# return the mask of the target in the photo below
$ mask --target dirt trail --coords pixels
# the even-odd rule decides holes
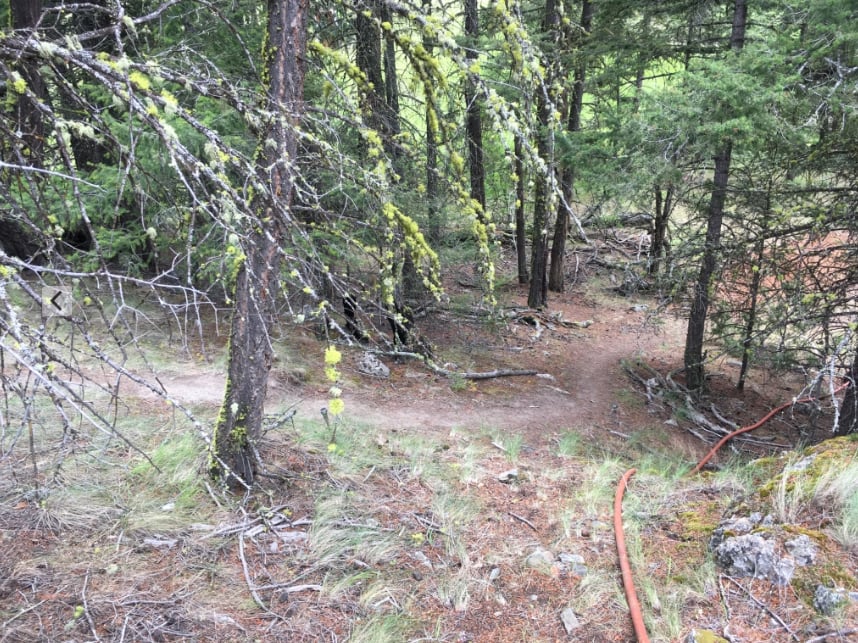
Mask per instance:
[[[617,391],[630,390],[621,361],[640,357],[676,363],[681,352],[684,327],[681,321],[669,315],[653,317],[643,303],[612,297],[596,305],[581,295],[557,295],[549,313],[567,321],[592,321],[586,329],[542,325],[541,329],[512,321],[493,334],[477,323],[468,324],[441,317],[426,323],[426,333],[438,350],[440,360],[453,359],[445,352],[456,345],[469,347],[467,370],[491,370],[495,368],[538,369],[540,376],[496,378],[467,384],[454,391],[449,379],[437,376],[414,361],[389,362],[391,377],[385,381],[362,375],[356,368],[359,351],[346,351],[342,366],[346,421],[371,425],[381,430],[404,429],[446,431],[456,428],[491,429],[526,432],[575,430],[588,432],[601,427],[632,426],[637,420],[629,415],[641,412],[618,399]],[[269,412],[299,402],[299,413],[305,417],[316,417],[326,400],[326,386],[317,382],[296,386],[287,375],[289,364],[277,364],[270,381],[267,405]],[[224,388],[224,371],[204,370],[195,365],[180,374],[164,374],[160,379],[172,396],[187,404],[220,404]]]

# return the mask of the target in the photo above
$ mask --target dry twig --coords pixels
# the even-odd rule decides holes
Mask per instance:
[[[723,575],[722,577],[728,580],[740,589],[759,607],[765,611],[787,632],[793,640],[799,641],[798,637],[786,623],[782,619],[779,615],[766,605],[755,597],[750,591],[733,578],[729,576]]]
[[[527,525],[534,531],[538,533],[538,529],[534,525],[532,522],[522,516],[519,515],[512,512],[507,512],[510,516],[519,521]]]

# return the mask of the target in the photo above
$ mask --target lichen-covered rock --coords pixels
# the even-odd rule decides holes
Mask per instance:
[[[807,535],[803,534],[791,540],[785,542],[784,546],[793,558],[797,566],[806,566],[814,563],[817,553],[817,549],[812,540]]]
[[[830,588],[823,585],[818,585],[815,591],[813,603],[814,607],[821,613],[826,615],[830,615],[839,607],[848,600],[845,590],[841,589]]]
[[[765,522],[769,517],[764,518],[760,513],[756,512],[747,517],[730,518],[723,521],[720,524],[712,533],[709,544],[710,550],[714,550],[723,542],[726,537],[750,533],[758,525]]]
[[[736,576],[766,578],[772,573],[776,560],[773,543],[755,534],[743,534],[743,535],[727,537],[715,548],[714,552],[717,563],[724,568],[728,574]]]
[[[776,555],[773,542],[767,540],[756,534],[745,534],[738,536],[730,536],[715,548],[714,552],[717,563],[731,575],[743,577],[766,578],[778,586],[785,586],[791,581],[795,567],[795,561],[790,557],[782,558]]]
[[[389,378],[390,374],[390,369],[384,363],[379,360],[377,356],[370,352],[364,352],[358,361],[357,368],[359,372],[375,377],[382,378]]]
[[[693,629],[689,634],[687,641],[687,643],[729,643],[728,640],[716,634],[710,630],[699,630]]]

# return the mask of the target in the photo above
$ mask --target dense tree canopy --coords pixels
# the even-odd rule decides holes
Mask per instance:
[[[291,323],[316,323],[328,341],[358,342],[432,356],[414,323],[417,309],[440,295],[446,249],[466,245],[480,285],[479,310],[492,315],[495,252],[508,239],[517,243],[520,279],[530,281],[530,306],[550,306],[549,289],[563,290],[568,237],[588,243],[580,221],[589,216],[608,222],[620,212],[645,211],[652,219],[650,256],[627,267],[635,279],[692,308],[685,362],[688,387],[706,389],[704,341],[715,336],[744,359],[743,373],[762,353],[780,362],[856,369],[856,198],[858,194],[858,10],[846,0],[816,0],[798,5],[771,0],[630,2],[626,0],[464,3],[326,0],[212,3],[202,0],[137,0],[79,3],[0,1],[0,344],[5,392],[35,413],[34,396],[44,395],[65,423],[73,409],[106,430],[114,430],[112,415],[69,384],[69,373],[91,379],[90,358],[115,374],[107,389],[115,397],[123,374],[163,394],[156,380],[130,372],[140,319],[128,289],[153,297],[186,339],[199,338],[205,311],[232,310],[231,358],[243,364],[231,372],[212,455],[214,472],[239,484],[253,481],[253,439],[260,429],[265,378],[271,362],[270,334]],[[42,287],[71,289],[77,303],[69,321],[84,338],[85,350],[20,317],[26,299],[41,303]],[[257,319],[254,342],[240,339],[238,324]],[[95,325],[108,330],[110,348],[92,334]],[[845,408],[846,430],[855,429],[855,409]],[[341,410],[334,381],[331,412]]]

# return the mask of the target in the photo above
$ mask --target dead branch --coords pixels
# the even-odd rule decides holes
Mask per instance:
[[[539,374],[537,370],[529,369],[520,370],[506,369],[496,369],[492,371],[484,372],[458,372],[443,368],[434,363],[434,361],[419,353],[400,351],[371,351],[374,353],[385,357],[398,358],[409,358],[421,361],[432,371],[447,378],[458,378],[472,380],[482,380],[502,377],[525,376],[531,376]]]
[[[806,640],[805,643],[822,643],[830,637],[833,639],[837,639],[848,636],[858,635],[858,629],[850,629],[844,630],[832,631]]]
[[[772,618],[778,622],[785,631],[789,633],[790,637],[794,640],[799,641],[799,639],[789,626],[783,621],[779,615],[766,605],[755,597],[751,592],[732,577],[724,575],[724,577],[740,589],[759,607],[768,613]]]
[[[538,529],[534,526],[532,522],[522,516],[519,515],[512,512],[507,512],[511,517],[527,525],[534,531],[538,533]]]
[[[101,640],[97,633],[96,627],[89,609],[86,593],[87,584],[88,584],[90,576],[90,571],[88,568],[87,570],[82,588],[81,596],[83,611],[95,641],[100,642]]]
[[[242,566],[243,572],[247,586],[255,603],[261,609],[266,613],[271,615],[278,619],[283,618],[270,610],[259,595],[256,587],[251,577],[245,554],[244,542],[245,534],[243,532],[239,534],[238,544],[239,542],[239,556]]]
[[[539,374],[537,370],[529,369],[519,370],[498,369],[488,372],[476,372],[454,373],[450,376],[456,376],[472,380],[482,380],[502,377],[523,376],[531,376]]]

